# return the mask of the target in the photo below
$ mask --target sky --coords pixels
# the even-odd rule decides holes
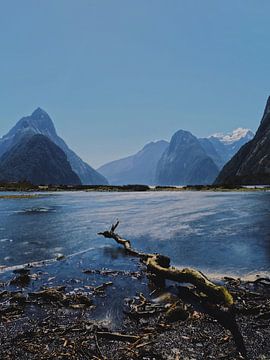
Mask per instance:
[[[211,0],[23,0],[0,0],[0,136],[4,135],[21,117],[32,113],[35,108],[41,107],[51,116],[59,134],[81,157],[95,167],[110,161],[136,152],[148,142],[159,139],[169,140],[175,131],[182,129],[191,131],[194,135],[202,137],[217,132],[227,132],[239,127],[257,129],[268,96],[270,81],[270,39],[269,24],[270,0],[230,0],[223,1]]]

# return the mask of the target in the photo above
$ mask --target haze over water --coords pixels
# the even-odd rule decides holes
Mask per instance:
[[[27,199],[0,199],[0,264],[9,266],[28,263],[34,261],[55,258],[59,253],[69,255],[88,249],[87,258],[92,268],[112,267],[130,269],[132,259],[124,255],[115,241],[97,236],[97,232],[107,229],[117,218],[121,221],[118,231],[123,237],[130,239],[136,248],[149,252],[158,252],[170,256],[173,265],[195,267],[209,274],[218,273],[245,275],[251,273],[270,270],[270,212],[269,208],[270,192],[230,192],[226,193],[216,192],[160,192],[122,193],[76,192],[74,193],[54,193],[37,198]]]

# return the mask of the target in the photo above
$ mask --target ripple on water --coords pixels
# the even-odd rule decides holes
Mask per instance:
[[[22,210],[16,211],[15,212],[15,213],[24,215],[31,214],[29,215],[37,214],[48,213],[55,212],[57,211],[53,208],[45,207],[30,207],[32,208],[27,208]]]
[[[16,202],[7,199],[4,207],[0,206],[0,228],[5,229],[0,233],[1,257],[11,256],[15,259],[7,262],[12,265],[54,258],[55,254],[62,253],[68,255],[83,251],[90,246],[96,250],[88,257],[87,266],[110,267],[117,266],[130,267],[131,259],[123,256],[118,246],[108,239],[101,239],[96,233],[105,230],[118,218],[121,222],[119,233],[126,238],[131,239],[135,247],[143,251],[163,253],[171,258],[172,264],[185,264],[185,266],[194,267],[208,273],[215,272],[226,273],[231,271],[241,275],[251,271],[268,270],[270,262],[270,247],[269,243],[270,223],[269,201],[270,193],[251,194],[227,193],[215,195],[201,192],[191,193],[177,193],[63,193],[47,198]],[[118,251],[106,251],[98,248],[102,244]],[[14,239],[11,242],[1,239]]]
[[[0,243],[2,243],[9,242],[9,243],[13,242],[13,239],[7,238],[2,238],[4,239],[0,239]]]

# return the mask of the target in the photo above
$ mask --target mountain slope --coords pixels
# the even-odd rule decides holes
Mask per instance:
[[[265,109],[260,125],[256,133],[254,138],[243,146],[241,148],[236,154],[224,167],[217,178],[214,184],[256,184],[270,184],[270,98],[269,96]]]
[[[205,151],[208,156],[212,159],[219,169],[220,169],[224,166],[224,162],[223,158],[220,154],[220,153],[213,144],[208,138],[201,138],[199,139],[198,139],[201,145]]]
[[[187,131],[180,130],[173,135],[169,146],[162,156],[158,163],[157,167],[156,180],[158,184],[165,185],[183,185],[208,184],[212,183],[218,173],[218,168],[212,159],[208,156],[197,138]]]
[[[15,182],[27,180],[33,184],[76,185],[82,184],[78,176],[72,169],[68,161],[65,153],[56,145],[53,142],[43,135],[37,134],[39,135],[28,136],[5,152],[0,159],[0,177],[1,181],[10,181]]]
[[[69,148],[62,138],[57,135],[54,125],[50,117],[44,110],[37,108],[30,116],[24,117],[20,120],[17,123],[7,134],[0,139],[0,157],[8,150],[26,136],[30,136],[36,134],[41,134],[46,136],[63,150],[67,156],[73,170],[79,177],[83,184],[108,184],[107,180],[79,157],[76,153]]]
[[[118,185],[127,184],[146,184],[151,185],[155,183],[155,179],[156,167],[159,160],[161,156],[169,144],[165,141],[161,140],[156,142],[151,142],[143,147],[144,148],[134,155],[111,162],[104,165],[97,170],[109,180],[110,184]]]
[[[207,153],[214,161],[220,169],[233,157],[242,146],[253,138],[254,134],[249,129],[237,128],[232,133],[222,134],[224,133],[219,133],[212,135],[207,138],[199,139],[202,145]],[[209,141],[211,143],[215,151],[212,150],[209,145]]]

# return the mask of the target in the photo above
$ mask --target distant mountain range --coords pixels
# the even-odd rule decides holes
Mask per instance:
[[[134,155],[110,162],[98,168],[98,171],[107,178],[110,183],[115,185],[130,184],[164,185],[209,184],[213,182],[224,165],[239,149],[244,144],[255,136],[250,130],[239,128],[228,134],[215,134],[206,138],[202,138],[198,139],[189,132],[181,130],[175,133],[169,143],[163,140],[149,143],[144,148]]]
[[[240,149],[224,167],[217,178],[214,184],[230,184],[237,185],[235,184],[246,185],[270,185],[270,97],[269,97],[266,105],[260,125],[253,139],[243,145]]]
[[[0,140],[0,181],[21,181],[26,180],[35,184],[85,184],[90,185],[97,184],[101,185],[110,183],[114,185],[135,184],[160,185],[189,185],[212,184],[217,178],[216,183],[229,183],[240,182],[249,183],[250,181],[262,183],[268,179],[268,150],[270,146],[270,134],[270,99],[267,104],[262,123],[254,138],[254,134],[248,129],[239,128],[228,134],[217,133],[206,138],[197,138],[188,131],[180,130],[175,133],[169,142],[162,140],[148,143],[139,151],[135,154],[103,165],[96,171],[79,157],[57,134],[52,120],[44,110],[38,108],[29,116],[24,117],[4,136]]]
[[[81,184],[106,184],[108,183],[106,179],[89,165],[82,160],[78,155],[69,148],[62,138],[57,135],[53,122],[47,113],[39,107],[30,115],[22,118],[17,123],[7,134],[0,139],[0,168],[2,172],[0,175],[0,179],[10,181],[12,178],[7,177],[11,170],[5,168],[10,162],[2,160],[4,154],[9,150],[9,161],[12,157],[12,152],[14,151],[16,155],[12,161],[13,167],[20,167],[20,172],[15,173],[17,180],[20,173],[20,179],[25,180],[28,175],[26,167],[22,167],[20,161],[24,156],[23,152],[20,159],[18,156],[18,150],[17,145],[20,144],[21,151],[29,151],[29,148],[22,145],[35,135],[40,134],[47,138],[65,154],[73,172],[78,176],[73,178],[76,184],[78,184],[78,177]],[[44,184],[48,183],[55,184],[55,179],[53,176],[48,178],[44,177],[38,179]],[[31,152],[32,160],[32,167],[37,157],[38,153]],[[35,150],[39,149],[37,142],[38,140],[42,140],[45,144],[44,138],[35,138]],[[35,178],[31,177],[27,179],[32,182],[36,182]],[[67,169],[65,161],[62,170]],[[34,171],[41,171],[40,166]],[[14,163],[15,159],[18,159],[18,164]],[[45,162],[45,152],[43,155],[43,159]],[[62,183],[65,184],[70,183],[70,181]],[[54,148],[55,152],[61,153]],[[68,179],[73,179],[70,175]]]
[[[107,178],[110,183],[114,185],[133,184],[145,184],[152,185],[156,183],[156,170],[157,164],[165,150],[166,150],[169,144],[167,141],[161,140],[155,142],[151,142],[144,146],[139,152],[134,155],[110,162],[98,168],[98,171]]]

